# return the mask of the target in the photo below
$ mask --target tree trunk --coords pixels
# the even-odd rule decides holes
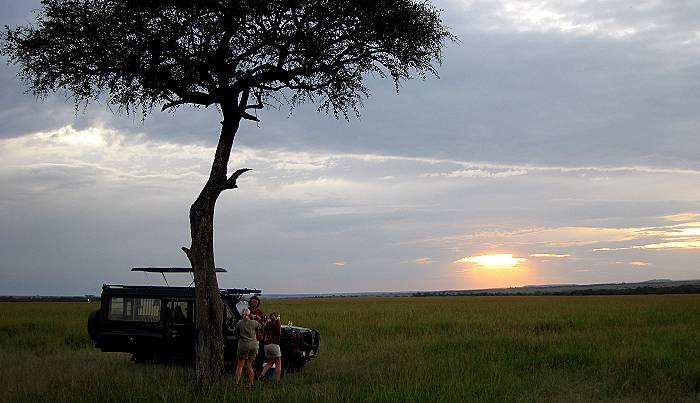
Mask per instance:
[[[196,337],[195,347],[196,377],[199,385],[209,385],[221,379],[224,369],[224,350],[223,327],[224,309],[216,277],[213,244],[213,228],[214,210],[217,198],[224,190],[229,189],[227,179],[227,167],[233,145],[233,141],[239,126],[241,118],[236,108],[222,103],[222,110],[224,114],[220,136],[208,181],[191,207],[189,212],[192,244],[190,248],[183,248],[189,259],[193,269],[196,299],[196,313],[195,317]]]
[[[213,249],[213,230],[214,204],[212,199],[212,204],[201,209],[195,201],[190,210],[190,220],[192,239],[192,247],[190,251],[190,260],[194,271],[196,302],[196,336],[195,345],[196,375],[198,384],[207,385],[215,382],[220,378],[224,368],[224,343],[222,329],[224,311],[216,276]]]

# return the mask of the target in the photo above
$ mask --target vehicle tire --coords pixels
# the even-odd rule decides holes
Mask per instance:
[[[132,353],[131,361],[135,362],[136,363],[153,363],[155,359],[155,357],[152,353],[139,350]]]
[[[89,335],[92,340],[97,341],[99,336],[99,315],[100,311],[99,309],[89,314],[88,323],[87,329]]]
[[[134,352],[131,357],[131,361],[136,363],[140,363],[144,362],[144,355],[139,352]]]
[[[283,360],[283,365],[284,369],[290,372],[294,372],[303,368],[306,362],[307,361],[303,358],[299,357],[294,357],[287,360]]]

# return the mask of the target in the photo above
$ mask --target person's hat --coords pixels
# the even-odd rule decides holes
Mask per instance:
[[[250,310],[248,308],[244,308],[241,314],[242,315],[250,315]]]

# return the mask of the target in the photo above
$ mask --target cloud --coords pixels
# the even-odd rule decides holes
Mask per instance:
[[[115,130],[102,127],[91,127],[79,130],[69,125],[53,131],[37,133],[8,139],[0,140],[0,154],[3,158],[5,169],[11,169],[51,164],[80,167],[89,166],[98,166],[103,170],[112,172],[112,179],[144,179],[161,176],[170,177],[174,175],[190,175],[193,171],[202,174],[206,172],[201,165],[213,156],[213,148],[148,140],[144,135],[129,136]]]
[[[277,149],[256,149],[254,156],[250,155],[252,149],[243,147],[241,151],[238,147],[236,153],[242,153],[243,157],[233,156],[242,163],[251,158],[270,163],[277,164],[278,169],[293,169],[314,170],[331,168],[339,165],[344,161],[354,161],[388,165],[405,163],[429,167],[453,166],[463,168],[458,170],[423,173],[419,177],[441,177],[456,178],[460,177],[493,178],[527,175],[529,171],[541,173],[551,172],[580,174],[639,173],[645,174],[700,175],[700,169],[684,169],[637,165],[633,166],[590,166],[515,164],[510,164],[440,158],[416,157],[397,155],[318,151],[314,152],[296,152]],[[395,175],[385,175],[382,179],[396,179]]]
[[[595,248],[594,251],[616,251],[636,249],[650,249],[654,250],[667,249],[676,249],[680,250],[695,249],[700,249],[700,240],[696,241],[684,241],[664,242],[651,244],[628,246],[630,247]]]
[[[591,259],[590,247],[652,244],[676,238],[690,239],[699,226],[694,222],[671,222],[658,218],[679,211],[692,211],[694,174],[621,172],[611,176],[610,190],[574,172],[536,168],[505,187],[490,180],[460,181],[442,177],[421,177],[426,171],[438,173],[486,163],[386,155],[310,152],[297,158],[292,151],[238,147],[231,167],[249,166],[256,169],[242,178],[240,191],[226,193],[217,203],[217,261],[226,267],[242,268],[240,280],[256,285],[254,276],[243,273],[245,267],[260,267],[261,256],[265,256],[264,274],[276,279],[272,289],[306,291],[310,285],[294,282],[301,273],[321,279],[314,287],[336,290],[367,289],[367,284],[379,284],[376,276],[387,276],[386,284],[399,288],[390,278],[406,271],[406,255],[422,256],[411,264],[429,263],[431,270],[421,270],[401,282],[403,289],[446,288],[456,285],[445,273],[454,273],[454,256],[477,257],[484,250],[518,250],[517,260],[529,255],[574,255],[581,259]],[[76,249],[74,243],[89,245],[75,258],[65,264],[78,267],[82,258],[93,266],[107,258],[115,273],[134,262],[181,265],[179,247],[187,243],[187,208],[205,180],[213,149],[207,146],[173,143],[106,127],[66,128],[0,140],[0,184],[6,191],[0,199],[0,219],[6,264],[26,268],[22,273],[38,274],[25,266],[42,267],[61,257],[61,251]],[[329,261],[337,268],[337,255],[357,255],[358,262],[353,262],[353,278],[323,277]],[[573,273],[570,259],[552,259],[545,268],[552,273]],[[658,189],[628,183],[635,178],[661,180],[672,192],[661,195]],[[487,283],[466,275],[459,286],[466,289]],[[42,255],[34,257],[23,245],[39,245]],[[108,275],[95,273],[91,279],[98,287]],[[542,275],[540,283],[560,280]],[[27,278],[11,284],[33,284]],[[689,203],[675,207],[684,196]],[[528,271],[537,274],[536,264],[541,256]],[[393,176],[391,181],[380,180],[381,176]],[[584,226],[592,222],[609,226]],[[278,155],[286,164],[275,164]],[[602,273],[595,279],[608,280]],[[586,265],[601,264],[592,259]],[[649,261],[658,267],[661,260]]]
[[[412,262],[419,265],[428,265],[438,262],[428,257],[423,257],[413,260]]]
[[[616,264],[623,265],[628,265],[633,266],[639,268],[650,266],[651,264],[647,262],[641,261],[618,261],[614,263]]]
[[[462,235],[456,235],[440,238],[435,242],[446,244],[494,244],[508,247],[527,246],[539,248],[544,247],[560,247],[583,246],[597,244],[603,242],[618,242],[636,239],[641,236],[638,228],[607,228],[585,227],[543,227],[539,228],[528,228],[509,230],[491,230]]]
[[[431,244],[453,245],[455,247],[470,245],[489,245],[493,247],[519,248],[524,247],[535,249],[544,247],[557,248],[594,246],[593,251],[612,251],[636,249],[695,249],[700,247],[700,223],[695,222],[654,227],[550,227],[486,230],[465,234],[460,234],[429,239],[425,241]],[[560,258],[571,257],[571,253],[531,253],[530,257],[553,258]],[[620,246],[601,246],[609,243],[622,244],[628,244]]]
[[[337,261],[339,262],[334,262],[333,265],[340,267],[344,266],[348,263],[344,261]]]
[[[506,1],[500,2],[500,7],[494,14],[495,19],[501,24],[493,28],[518,30],[516,31],[556,32],[579,35],[598,35],[616,38],[625,38],[654,28],[655,24],[651,21],[644,22],[640,21],[632,22],[621,21],[607,15],[600,15],[610,10],[603,7],[597,1],[594,7],[592,2],[581,2],[572,7],[572,3],[563,1],[523,0],[519,1]]]
[[[686,223],[652,228],[641,228],[638,232],[643,239],[649,242],[633,245],[614,247],[603,247],[594,249],[594,251],[616,251],[638,249],[660,250],[664,249],[681,250],[695,249],[700,248],[700,222],[690,222]],[[658,242],[650,242],[654,238]],[[673,218],[679,215],[672,215]],[[667,215],[662,218],[667,218]]]
[[[242,125],[236,144],[259,150],[281,148],[293,154],[324,149],[327,153],[378,154],[474,160],[514,166],[506,175],[528,171],[528,162],[535,166],[614,167],[698,170],[696,133],[699,127],[695,59],[689,50],[697,49],[694,17],[698,9],[689,2],[641,2],[634,5],[610,2],[452,0],[442,2],[450,26],[454,26],[463,44],[449,46],[440,70],[441,80],[413,81],[405,84],[397,97],[391,82],[367,80],[373,95],[367,100],[361,121],[337,121],[319,114],[313,105],[301,105],[290,118],[287,110],[260,111],[261,125]],[[72,105],[56,97],[38,104],[33,96],[25,94],[12,69],[2,69],[1,85],[9,90],[1,95],[0,136],[17,136],[31,132],[52,130],[72,122],[76,128],[105,124],[129,133],[146,133],[151,138],[186,144],[215,145],[220,117],[215,108],[182,109],[175,115],[155,112],[142,124],[132,117],[114,116],[99,102],[76,115]],[[8,20],[22,23],[31,20],[33,5],[20,1],[7,3]],[[500,171],[477,167],[455,168],[440,173],[461,177],[498,177]],[[296,158],[278,161],[280,170],[292,163],[294,169],[320,170],[327,166],[325,161],[302,161]],[[679,49],[659,49],[649,44],[677,44],[690,41]]]
[[[555,258],[563,258],[570,257],[573,255],[569,254],[561,254],[541,253],[537,253],[535,254],[530,254],[530,257],[536,257]]]
[[[650,263],[641,261],[633,261],[629,262],[630,265],[640,267],[645,267],[650,265]]]
[[[463,12],[462,18],[470,21],[472,29],[489,31],[558,34],[577,37],[591,37],[619,41],[641,39],[653,42],[665,41],[678,46],[690,46],[700,40],[691,21],[688,16],[697,14],[697,6],[688,2],[668,2],[653,0],[640,1],[635,3],[603,2],[592,0],[585,0],[574,2],[563,0],[451,0],[450,4]]]
[[[679,213],[677,214],[673,214],[660,217],[669,221],[678,222],[691,221],[695,220],[700,219],[700,214],[696,213]]]
[[[234,169],[245,166],[255,169],[241,178],[240,186],[261,198],[273,200],[292,200],[308,203],[307,213],[321,217],[363,215],[387,216],[402,214],[431,215],[461,211],[458,200],[467,189],[443,176],[445,166],[462,167],[483,177],[507,176],[516,169],[499,164],[465,161],[385,155],[318,152],[295,152],[279,149],[256,149],[240,145],[234,153],[230,166]],[[68,125],[55,130],[0,140],[0,156],[4,164],[0,167],[0,179],[10,191],[5,202],[39,192],[56,192],[67,187],[89,187],[94,185],[118,187],[153,187],[184,195],[195,194],[206,179],[214,149],[203,145],[174,143],[103,126],[79,128]],[[527,168],[533,184],[546,177],[550,180],[581,181],[572,168],[533,166]],[[472,193],[469,197],[471,201],[485,207],[511,204],[507,199]],[[552,198],[529,190],[521,193],[519,204],[532,203],[526,198]],[[568,242],[565,228],[551,235],[552,241]],[[439,210],[435,209],[436,199],[431,195],[441,193],[454,195],[442,201]],[[511,235],[522,238],[535,231],[553,232],[545,228],[518,230],[524,233]],[[619,189],[616,182],[625,178],[622,171],[610,186]],[[679,180],[685,180],[686,173],[665,173],[679,176]],[[376,179],[391,176],[391,181]],[[426,170],[435,176],[425,177]],[[620,230],[599,230],[607,233]],[[501,194],[511,191],[504,188]]]
[[[511,169],[502,171],[489,171],[481,169],[469,169],[467,170],[455,171],[447,173],[438,173],[424,174],[425,177],[444,176],[450,178],[503,178],[513,176],[527,175],[527,171],[522,169],[516,170]]]

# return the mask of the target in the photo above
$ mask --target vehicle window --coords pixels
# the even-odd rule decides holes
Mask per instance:
[[[224,317],[225,321],[229,321],[230,322],[234,320],[235,318],[232,311],[231,310],[230,306],[228,304],[224,304],[225,309],[224,310]]]
[[[189,301],[171,301],[167,303],[167,308],[172,318],[172,322],[176,324],[189,324],[194,322],[193,302]]]
[[[146,322],[156,322],[160,321],[161,303],[160,299],[134,298],[122,298],[112,297],[110,301],[108,316],[109,320],[139,321]]]
[[[240,313],[243,312],[244,309],[249,308],[249,306],[248,301],[244,300],[240,300],[236,305],[235,307],[237,312],[239,315],[240,317]]]

